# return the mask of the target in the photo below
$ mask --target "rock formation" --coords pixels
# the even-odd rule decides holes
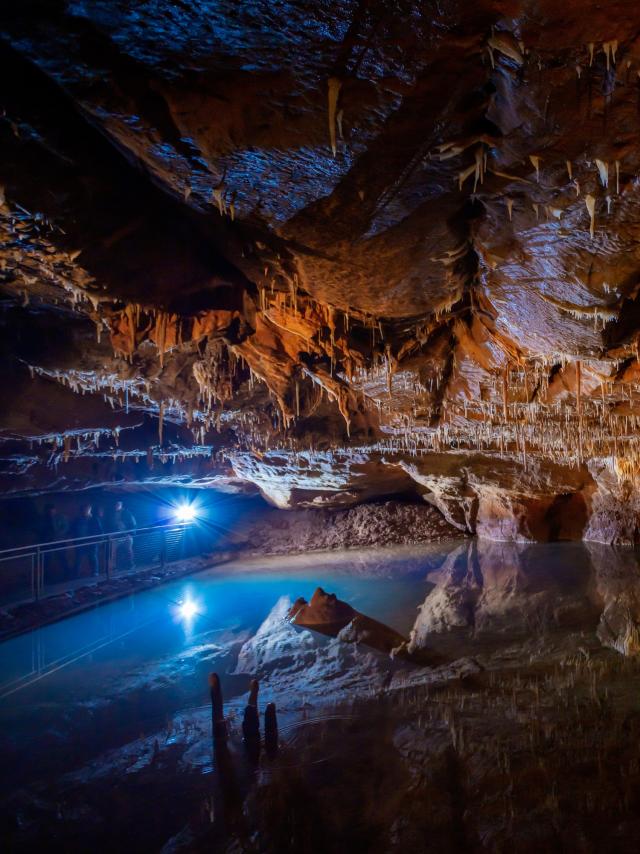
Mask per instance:
[[[308,603],[304,598],[297,599],[289,611],[288,618],[293,625],[312,629],[330,637],[338,637],[345,642],[362,643],[384,653],[393,655],[403,652],[406,645],[406,639],[394,629],[356,610],[347,603],[338,599],[335,594],[327,593],[319,586]]]
[[[0,357],[7,403],[0,414],[0,486],[6,495],[121,481],[257,490],[279,507],[342,507],[411,490],[436,506],[455,527],[490,538],[521,541],[570,537],[631,544],[639,539],[639,448],[638,169],[640,43],[635,3],[457,2],[235,3],[59,2],[24,1],[1,9],[2,54],[0,136],[0,283],[3,305]]]

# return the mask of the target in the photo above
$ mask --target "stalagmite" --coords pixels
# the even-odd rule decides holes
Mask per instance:
[[[246,750],[250,760],[257,761],[260,750],[260,735],[258,709],[258,698],[259,684],[257,680],[253,679],[250,684],[250,693],[244,713],[242,725],[243,741]]]
[[[265,746],[268,756],[272,758],[277,754],[278,748],[278,728],[276,708],[275,703],[271,702],[267,704],[264,715],[264,732]]]
[[[506,202],[508,213],[509,222],[510,221],[512,221],[513,201],[511,198],[507,198]]]
[[[210,692],[211,704],[212,735],[215,742],[225,741],[227,737],[227,730],[224,716],[222,688],[220,679],[217,673],[210,673],[208,680]]]
[[[335,158],[337,153],[336,130],[336,116],[337,104],[342,85],[342,81],[332,76],[328,81],[328,115],[330,139],[332,153]]]

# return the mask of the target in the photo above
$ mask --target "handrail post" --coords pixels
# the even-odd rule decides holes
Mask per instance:
[[[38,545],[36,552],[36,602],[41,598],[42,588],[42,578],[43,574],[42,565],[42,557],[40,548]]]
[[[111,563],[112,557],[111,539],[108,533],[105,538],[105,571],[107,580],[111,579],[112,569]]]
[[[31,552],[31,594],[34,601],[38,600],[37,584],[36,571],[36,552]]]
[[[19,568],[25,597],[30,597],[30,601],[37,602],[46,596],[45,574],[52,571],[53,564],[46,565],[54,555],[62,553],[68,556],[67,572],[62,580],[64,589],[69,589],[81,578],[77,575],[79,551],[96,549],[99,557],[102,546],[106,550],[104,572],[108,580],[117,576],[118,564],[113,546],[119,537],[124,543],[128,537],[132,537],[134,545],[147,542],[142,535],[149,538],[150,548],[141,548],[139,558],[141,562],[148,561],[145,566],[151,565],[158,560],[160,568],[164,569],[168,563],[185,553],[185,526],[166,523],[123,532],[108,532],[82,537],[73,537],[42,543],[36,543],[0,550],[0,561],[20,561]],[[27,593],[24,575],[30,571],[30,593]],[[155,549],[158,534],[160,538],[159,550]],[[99,563],[100,574],[104,571]]]

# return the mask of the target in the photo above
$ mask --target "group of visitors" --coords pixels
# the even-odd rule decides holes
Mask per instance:
[[[82,504],[78,513],[71,521],[52,504],[46,505],[38,537],[39,542],[46,543],[97,536],[108,533],[123,533],[123,537],[112,537],[108,545],[100,547],[100,542],[73,545],[47,552],[48,570],[61,580],[72,575],[77,576],[96,575],[105,570],[107,560],[111,569],[117,571],[128,571],[134,568],[133,538],[132,533],[136,527],[136,519],[120,499],[108,514],[103,506],[94,507],[90,501]]]

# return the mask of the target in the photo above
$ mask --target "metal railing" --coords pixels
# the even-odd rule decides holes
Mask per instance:
[[[194,542],[190,542],[188,524],[166,524],[55,541],[0,550],[0,604],[4,606],[38,600],[49,595],[68,592],[96,581],[123,576],[142,569],[161,568],[166,564],[195,554],[200,550]]]

